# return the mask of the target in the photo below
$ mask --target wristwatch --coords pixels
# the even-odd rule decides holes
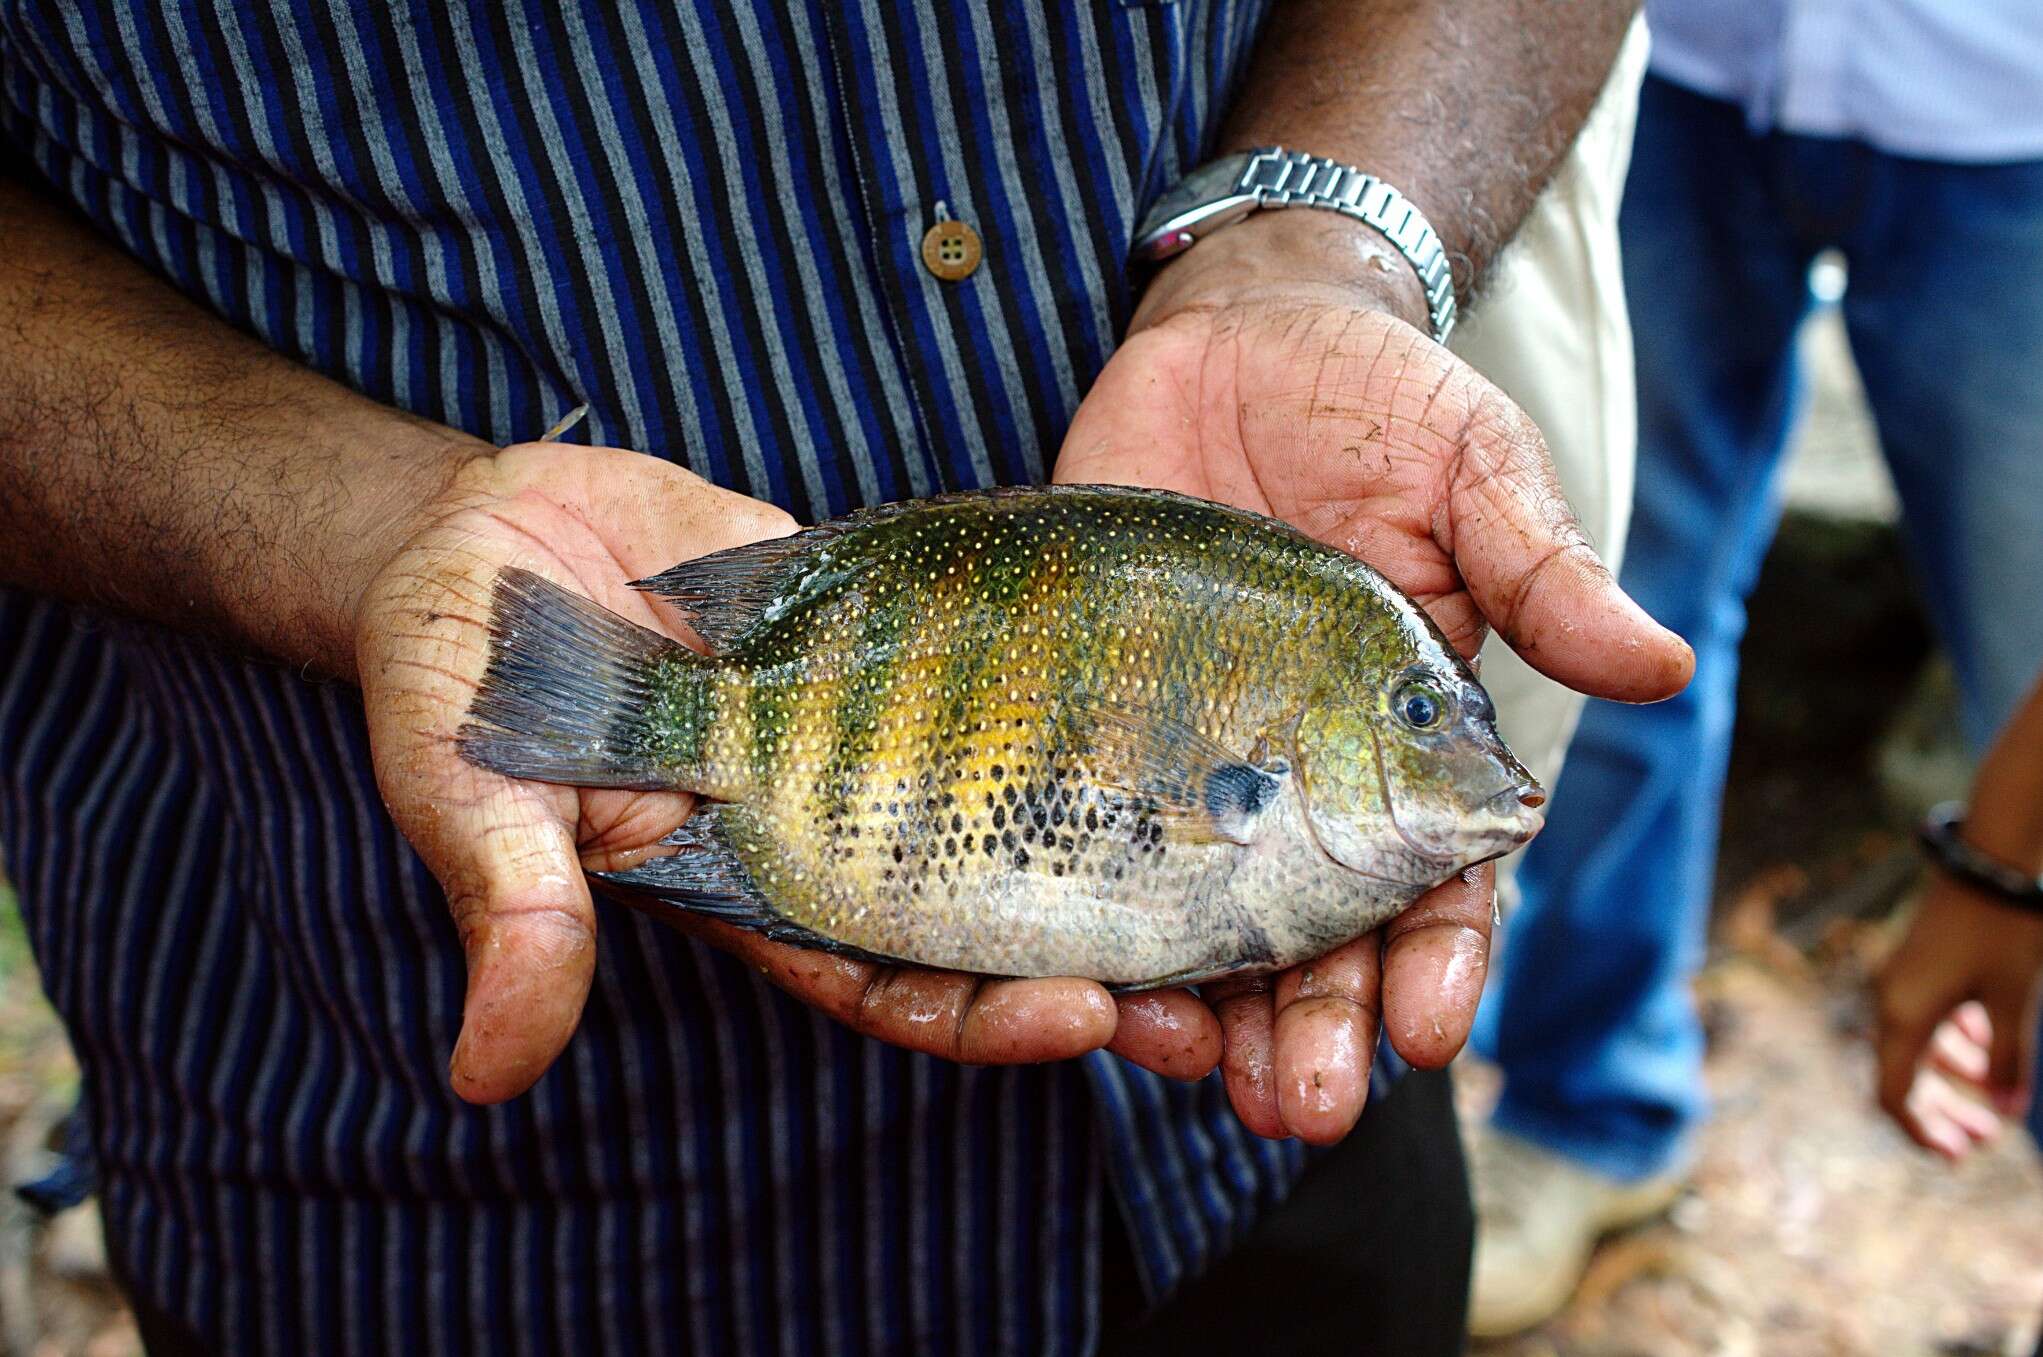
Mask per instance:
[[[1159,199],[1136,229],[1130,255],[1140,262],[1158,262],[1188,249],[1193,243],[1262,209],[1301,206],[1325,208],[1359,220],[1381,233],[1416,270],[1427,298],[1434,341],[1445,343],[1455,324],[1457,306],[1446,251],[1420,210],[1388,183],[1359,170],[1328,159],[1272,147],[1236,154],[1199,167]]]

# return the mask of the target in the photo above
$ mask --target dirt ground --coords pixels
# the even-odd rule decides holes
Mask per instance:
[[[1597,1253],[1575,1302],[1555,1321],[1516,1339],[1477,1346],[1483,1357],[2030,1357],[2043,1311],[2043,1168],[2028,1138],[2015,1133],[1955,1170],[1910,1147],[1874,1110],[1859,981],[1877,930],[1861,926],[1835,930],[1815,961],[1760,938],[1761,951],[1731,955],[1712,966],[1699,987],[1714,1039],[1707,1073],[1716,1113],[1704,1135],[1691,1189],[1664,1221],[1608,1241]],[[1471,1110],[1480,1109],[1489,1082],[1479,1076],[1464,1081]]]

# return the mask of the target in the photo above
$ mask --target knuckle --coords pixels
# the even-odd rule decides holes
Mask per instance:
[[[443,880],[450,917],[456,929],[457,935],[464,949],[479,938],[488,918],[487,900],[481,893],[471,888],[461,888]]]
[[[595,933],[592,919],[587,911],[562,902],[547,902],[490,910],[491,918],[508,918],[518,923],[520,936],[532,949],[550,960],[563,960],[585,951],[594,945]]]
[[[1468,469],[1495,477],[1520,477],[1543,466],[1549,457],[1546,439],[1532,419],[1500,390],[1485,380],[1472,396],[1461,440]]]

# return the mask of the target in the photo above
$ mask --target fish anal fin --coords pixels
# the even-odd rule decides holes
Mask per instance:
[[[751,844],[760,830],[745,807],[719,804],[705,806],[660,843],[677,851],[648,859],[634,868],[613,872],[590,872],[590,876],[632,906],[652,915],[675,910],[756,932],[770,940],[871,962],[896,965],[893,961],[818,933],[781,915],[760,890],[732,844]]]
[[[1132,994],[1212,982],[1225,978],[1269,972],[1276,967],[1268,959],[1251,957],[1223,965],[1187,969],[1174,973],[1141,981],[1109,983],[1104,986],[1111,994]]]

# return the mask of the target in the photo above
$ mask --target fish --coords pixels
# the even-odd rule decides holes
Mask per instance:
[[[1525,843],[1540,828],[1544,791],[1497,734],[1494,709],[1475,674],[1421,607],[1368,565],[1270,518],[1170,492],[1108,486],[1009,487],[885,505],[677,565],[633,584],[675,607],[704,645],[700,650],[620,617],[534,573],[506,568],[492,586],[489,660],[457,742],[470,762],[511,777],[577,786],[694,792],[702,801],[654,858],[592,877],[639,908],[690,911],[791,943],[870,960],[1011,977],[1076,976],[1132,991],[1274,970],[1315,958],[1383,923],[1435,885]]]

